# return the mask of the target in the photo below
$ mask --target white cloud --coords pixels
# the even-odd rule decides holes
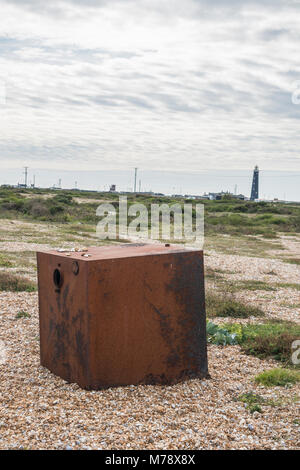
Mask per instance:
[[[292,103],[292,84],[300,78],[299,53],[300,3],[285,0],[269,1],[222,2],[218,0],[181,0],[167,1],[149,0],[89,1],[72,0],[45,2],[34,0],[0,1],[2,24],[0,39],[0,80],[6,84],[6,106],[1,106],[1,117],[0,166],[14,167],[24,163],[55,168],[125,168],[131,165],[152,169],[250,168],[256,163],[267,169],[300,169],[300,159],[298,155],[300,107]]]

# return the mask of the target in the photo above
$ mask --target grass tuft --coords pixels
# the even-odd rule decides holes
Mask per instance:
[[[283,261],[287,263],[293,264],[300,265],[300,258],[292,258],[294,259],[290,258],[292,259],[284,259]]]
[[[277,290],[275,285],[268,284],[267,282],[256,280],[241,280],[243,281],[232,282],[228,282],[228,290],[233,293],[233,292],[244,291],[242,290],[256,291],[260,290],[265,291],[275,291]]]
[[[36,285],[30,280],[26,278],[12,274],[13,273],[0,272],[0,291],[21,292],[23,291],[30,292],[36,291]]]
[[[294,283],[278,283],[276,284],[278,288],[288,289],[289,288],[297,290],[300,290],[300,284]]]
[[[263,385],[267,387],[274,386],[285,386],[291,384],[295,384],[300,381],[300,372],[292,370],[279,368],[268,370],[256,376],[255,381],[259,384]]]
[[[29,318],[32,316],[27,312],[22,310],[18,312],[15,318],[18,319],[25,318]]]
[[[264,316],[264,312],[259,308],[244,304],[234,299],[232,296],[224,294],[216,294],[209,291],[206,296],[206,308],[208,317],[220,317],[243,318],[248,318],[252,316],[258,317]]]

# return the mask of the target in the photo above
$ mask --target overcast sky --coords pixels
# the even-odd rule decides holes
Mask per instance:
[[[0,0],[0,120],[0,166],[2,170],[27,165],[34,168],[76,170],[127,169],[136,166],[145,170],[180,170],[192,173],[203,169],[250,170],[257,164],[264,170],[300,171],[300,105],[292,104],[292,94],[295,89],[294,82],[300,79],[300,0],[286,0],[60,0]]]

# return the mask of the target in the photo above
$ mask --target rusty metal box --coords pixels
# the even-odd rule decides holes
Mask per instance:
[[[37,254],[38,270],[41,364],[57,375],[69,382],[75,382],[85,389],[99,389],[107,387],[134,384],[170,384],[191,377],[202,377],[207,375],[206,330],[204,291],[203,252],[164,245],[141,245],[123,244],[112,246],[89,248],[87,252],[41,252]]]

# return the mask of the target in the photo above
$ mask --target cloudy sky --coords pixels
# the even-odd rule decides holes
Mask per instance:
[[[256,163],[265,171],[276,170],[300,173],[300,106],[291,101],[297,79],[300,91],[300,0],[50,0],[0,0],[0,170],[19,168],[25,165],[41,169],[82,170],[123,170],[137,166],[146,170],[184,171],[192,173],[204,170],[251,170]]]

